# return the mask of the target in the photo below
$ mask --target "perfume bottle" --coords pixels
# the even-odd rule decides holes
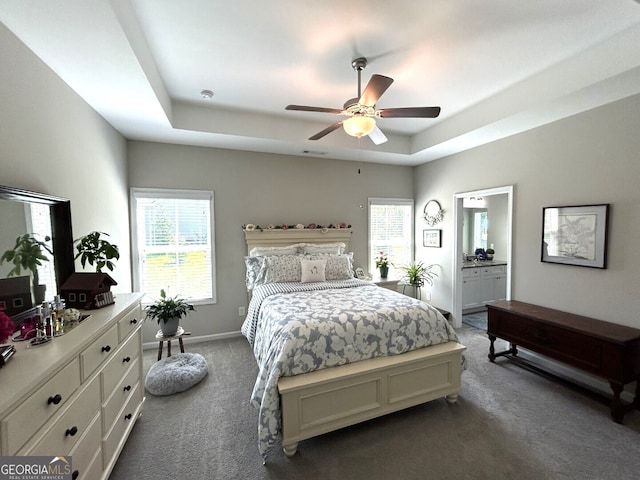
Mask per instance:
[[[42,306],[42,319],[44,332],[46,337],[52,338],[54,333],[54,327],[52,319],[52,311],[51,306],[48,301],[43,301]]]

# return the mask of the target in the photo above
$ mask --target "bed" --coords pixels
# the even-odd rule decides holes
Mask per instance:
[[[242,332],[252,347],[259,371],[250,402],[259,409],[258,446],[264,461],[270,449],[281,436],[284,453],[289,456],[295,455],[299,441],[442,397],[455,404],[460,388],[460,376],[464,366],[464,346],[459,343],[454,329],[434,307],[412,298],[353,277],[352,255],[347,253],[351,232],[347,229],[314,230],[302,229],[298,231],[285,230],[245,231],[248,255],[245,260],[250,301]]]

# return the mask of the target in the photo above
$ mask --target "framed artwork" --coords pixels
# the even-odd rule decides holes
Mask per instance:
[[[606,266],[608,216],[609,204],[557,207],[543,207],[543,218],[541,252],[541,261],[545,262],[605,269]]]
[[[423,247],[430,247],[441,248],[441,229],[424,229],[423,232]]]

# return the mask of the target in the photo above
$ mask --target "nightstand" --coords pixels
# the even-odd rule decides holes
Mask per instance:
[[[391,279],[388,278],[384,279],[378,277],[373,279],[373,282],[380,287],[389,289],[394,291],[398,291],[398,284],[399,280],[395,280]]]

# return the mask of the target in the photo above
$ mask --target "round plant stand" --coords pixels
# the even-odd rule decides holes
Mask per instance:
[[[163,348],[163,344],[166,340],[167,344],[167,357],[171,357],[171,341],[177,339],[179,343],[181,353],[184,353],[184,346],[182,338],[183,335],[190,335],[190,332],[185,332],[182,326],[179,326],[175,334],[171,335],[164,335],[160,329],[156,334],[156,339],[159,340],[158,355],[158,360],[162,359]]]

